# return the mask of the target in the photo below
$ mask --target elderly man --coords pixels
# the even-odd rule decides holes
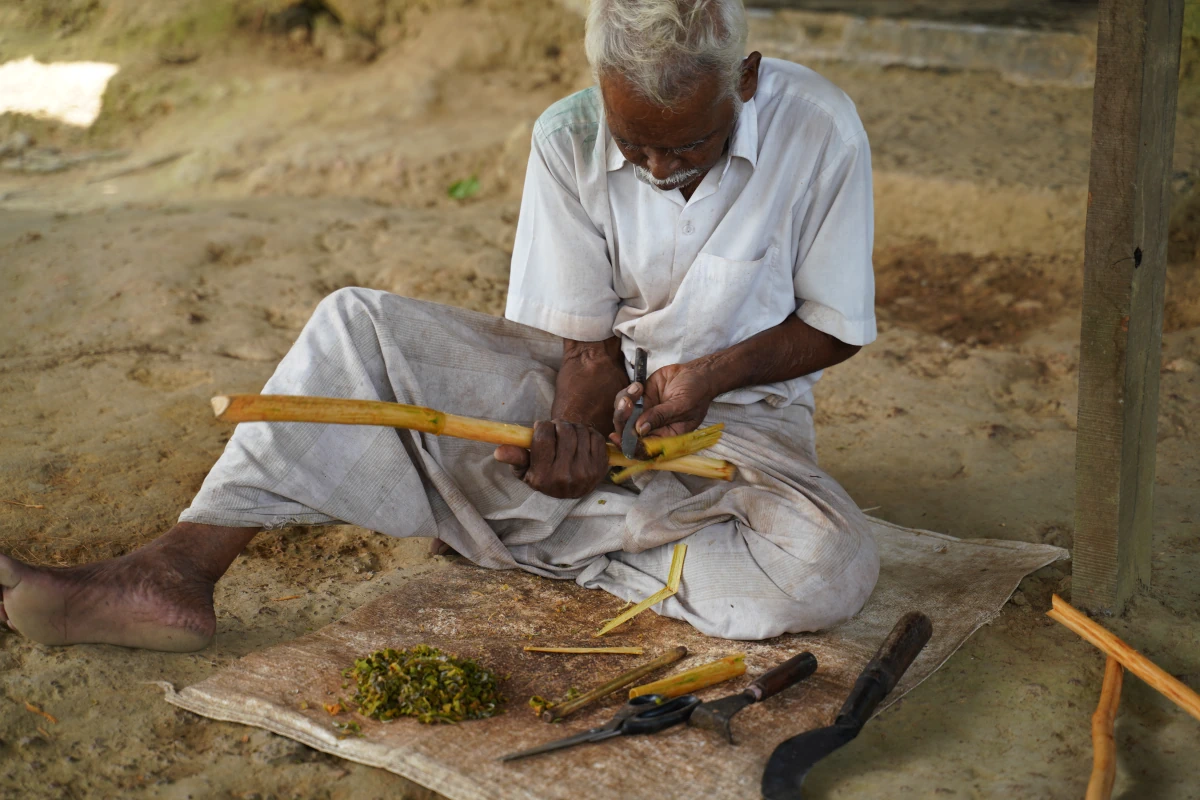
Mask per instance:
[[[341,289],[322,302],[263,392],[397,401],[526,424],[537,419],[529,451],[378,428],[289,423],[240,425],[181,522],[152,544],[119,559],[66,569],[37,569],[0,556],[1,616],[18,632],[45,643],[98,642],[179,651],[204,647],[214,634],[213,585],[258,531],[296,524],[352,523],[394,536],[435,536],[479,566],[522,569],[636,601],[663,587],[674,542],[690,545],[681,589],[659,611],[717,637],[756,639],[836,625],[861,609],[878,578],[878,559],[863,515],[838,484],[815,465],[812,389],[822,370],[847,358],[874,338],[871,179],[867,139],[851,101],[838,89],[805,67],[745,54],[746,26],[741,0],[592,0],[585,45],[599,85],[555,103],[536,122],[512,264],[506,320],[363,289]],[[606,435],[615,439],[638,396],[645,400],[638,434],[677,434],[722,421],[726,434],[712,453],[737,464],[738,478],[723,482],[661,472],[644,474],[629,488],[607,484]],[[634,349],[648,350],[650,376],[644,386],[631,382]]]

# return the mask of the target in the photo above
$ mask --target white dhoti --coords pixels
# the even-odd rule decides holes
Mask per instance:
[[[705,634],[733,639],[755,639],[826,628],[857,614],[874,588],[880,566],[864,515],[838,484],[816,466],[811,407],[798,403],[780,409],[763,402],[750,405],[712,404],[705,424],[725,423],[722,441],[706,454],[732,461],[739,473],[731,483],[655,471],[638,477],[633,488],[605,484],[581,500],[559,500],[533,491],[493,458],[491,445],[388,428],[297,423],[241,423],[181,521],[269,529],[295,524],[350,523],[394,536],[437,536],[475,564],[491,568],[515,568],[604,590],[626,600],[640,600],[664,587],[674,543],[689,544],[681,591],[657,607],[658,613],[687,621]],[[343,288],[324,300],[262,391],[268,393],[395,401],[525,425],[549,417],[562,347],[560,338],[507,320],[371,290]]]

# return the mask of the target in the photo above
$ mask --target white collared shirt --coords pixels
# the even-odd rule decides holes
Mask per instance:
[[[536,122],[513,254],[506,317],[573,340],[596,341],[619,335],[629,364],[638,346],[647,349],[649,372],[722,350],[783,322],[791,314],[848,344],[864,345],[875,339],[872,186],[868,140],[852,102],[841,90],[811,70],[786,61],[762,59],[757,94],[744,105],[726,155],[712,168],[688,201],[678,190],[661,191],[641,181],[611,139],[598,88],[586,89],[552,105]],[[764,399],[777,406],[810,401],[819,372],[791,381],[742,389],[718,397],[721,402],[750,403]]]

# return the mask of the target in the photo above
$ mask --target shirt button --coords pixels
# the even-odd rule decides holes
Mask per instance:
[[[687,221],[683,224],[682,231],[685,235],[691,235],[695,230],[694,226],[691,221]]]

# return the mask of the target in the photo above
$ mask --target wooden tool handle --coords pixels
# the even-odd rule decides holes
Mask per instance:
[[[1070,629],[1119,662],[1127,669],[1194,717],[1200,720],[1200,695],[1166,672],[1124,642],[1055,594],[1052,600],[1052,609],[1046,614]]]
[[[760,702],[805,679],[815,672],[818,665],[816,657],[811,652],[802,652],[768,671],[751,683],[745,690],[752,702]]]
[[[851,694],[839,713],[837,724],[847,724],[859,726],[864,724],[881,702],[893,689],[932,635],[932,624],[927,616],[918,612],[910,612],[899,620],[879,650],[860,675]]]
[[[894,689],[895,685],[930,639],[932,634],[932,622],[927,616],[919,612],[910,612],[899,620],[877,653],[873,662],[878,664],[888,675],[887,691]]]
[[[214,397],[211,402],[216,418],[228,422],[303,422],[386,426],[495,444],[529,448],[532,442],[533,431],[529,427],[445,413],[431,408],[390,402],[288,395],[230,395]],[[736,471],[734,466],[726,461],[695,455],[687,455],[677,458],[653,462],[648,469],[675,472],[731,481]],[[610,465],[624,467],[645,463],[624,457],[616,446],[607,445]]]

